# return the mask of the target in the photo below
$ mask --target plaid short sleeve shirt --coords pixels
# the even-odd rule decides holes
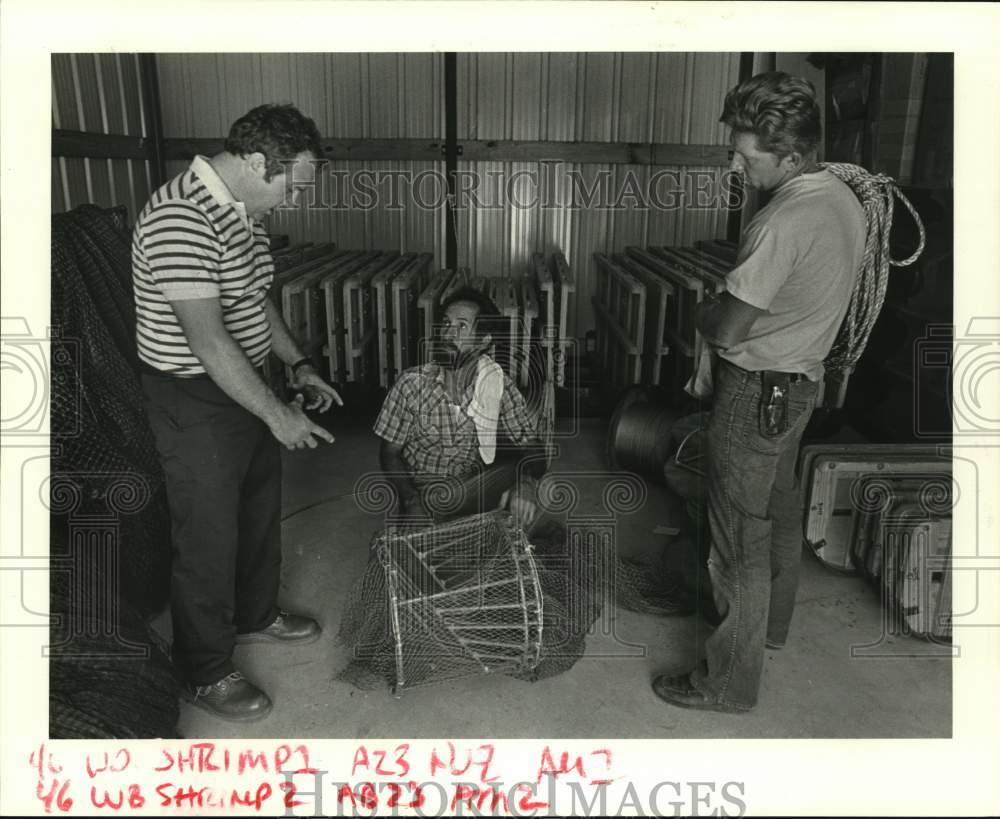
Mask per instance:
[[[452,403],[443,382],[443,373],[438,364],[428,364],[405,370],[388,393],[374,427],[375,434],[387,441],[401,447],[403,459],[418,481],[422,477],[443,476],[460,477],[471,472],[481,463],[475,424],[466,413],[475,389],[471,382],[463,394],[461,406]],[[535,437],[535,426],[529,414],[523,397],[512,381],[505,375],[499,415],[499,427],[515,444],[523,445]]]

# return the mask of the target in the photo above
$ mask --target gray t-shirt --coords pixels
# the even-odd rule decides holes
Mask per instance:
[[[849,187],[826,170],[793,178],[778,189],[767,206],[755,215],[741,237],[736,267],[726,276],[726,289],[735,297],[766,312],[755,320],[745,340],[718,354],[737,365],[750,371],[769,370],[804,373],[812,380],[823,378],[823,361],[828,354],[845,315],[858,270],[863,259],[866,234],[866,220],[860,203]]]

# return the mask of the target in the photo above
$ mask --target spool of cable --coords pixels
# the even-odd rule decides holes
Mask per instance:
[[[646,389],[635,385],[623,393],[610,422],[607,449],[608,466],[613,470],[629,470],[660,483],[664,483],[664,465],[670,456],[674,443],[671,439],[670,431],[678,416],[676,412],[652,401]]]

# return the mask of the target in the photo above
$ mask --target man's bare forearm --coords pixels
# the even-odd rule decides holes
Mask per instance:
[[[705,340],[714,347],[719,348],[723,347],[719,333],[721,321],[721,311],[718,299],[713,296],[706,296],[704,300],[696,305],[695,320],[695,326]]]
[[[767,312],[741,300],[725,291],[715,296],[708,296],[698,305],[695,317],[695,326],[710,345],[724,351],[740,343],[747,338],[757,318]]]
[[[303,352],[292,336],[286,325],[280,312],[269,297],[266,301],[265,314],[271,330],[272,352],[285,364],[290,365],[304,358]]]
[[[287,408],[267,386],[242,349],[226,328],[223,321],[220,302],[216,299],[193,299],[172,301],[172,308],[181,326],[191,351],[202,365],[210,378],[234,401],[271,426],[287,412]]]
[[[260,376],[236,341],[227,333],[221,336],[192,347],[192,351],[202,364],[209,376],[229,397],[269,425],[273,424],[286,408]]]

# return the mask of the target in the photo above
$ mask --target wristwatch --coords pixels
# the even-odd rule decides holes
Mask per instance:
[[[292,364],[291,367],[293,374],[296,373],[299,368],[306,365],[312,366],[312,361],[308,358],[302,358]]]

